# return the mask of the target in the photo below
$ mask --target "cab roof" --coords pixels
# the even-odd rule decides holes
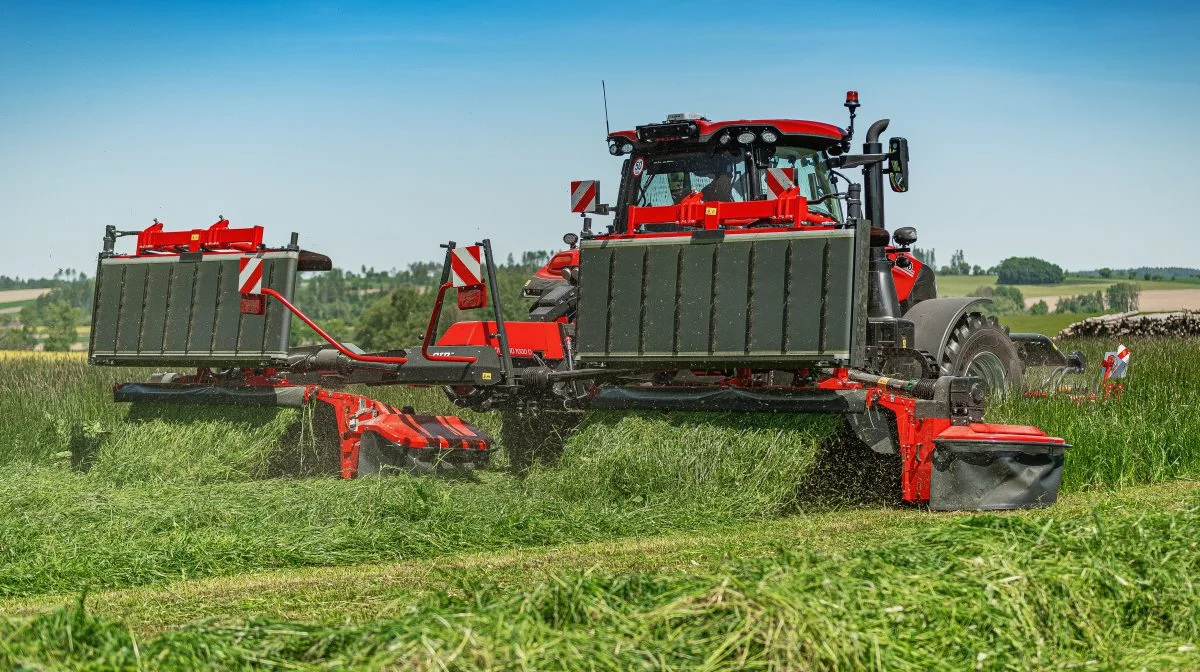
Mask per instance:
[[[744,128],[772,128],[781,135],[794,138],[801,137],[807,139],[811,144],[824,145],[843,140],[844,130],[834,125],[813,121],[786,119],[768,119],[712,121],[702,118],[678,118],[683,115],[673,115],[667,121],[640,126],[635,129],[612,132],[609,136],[610,140],[618,139],[630,142],[639,148],[656,142],[647,138],[644,129],[692,126],[696,128],[689,137],[658,138],[659,141],[673,139],[706,142],[725,130],[733,131]]]

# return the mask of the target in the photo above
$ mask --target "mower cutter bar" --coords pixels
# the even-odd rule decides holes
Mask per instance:
[[[314,394],[315,386],[247,386],[231,387],[197,384],[151,383],[123,383],[113,387],[114,401],[128,403],[148,403],[275,406],[299,408],[307,404]]]

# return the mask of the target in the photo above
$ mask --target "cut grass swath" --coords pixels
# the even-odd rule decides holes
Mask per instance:
[[[89,666],[93,669],[136,669],[148,660],[159,670],[192,669],[219,661],[223,669],[476,669],[910,669],[914,670],[1108,668],[1190,669],[1200,665],[1200,592],[1189,578],[1200,573],[1195,530],[1200,528],[1200,501],[1181,511],[1108,510],[1070,519],[985,515],[961,518],[872,548],[840,554],[780,548],[775,554],[694,572],[607,573],[599,570],[568,571],[519,588],[479,582],[475,575],[447,594],[427,597],[396,618],[355,625],[321,625],[263,619],[233,624],[201,623],[139,642],[123,624],[90,616],[82,606],[0,626],[0,663]]]

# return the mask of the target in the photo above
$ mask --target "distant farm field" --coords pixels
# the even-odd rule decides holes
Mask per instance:
[[[219,407],[130,411],[110,401],[112,383],[145,377],[149,371],[90,368],[79,356],[0,356],[0,663],[1,669],[195,669],[218,660],[224,669],[627,669],[636,667],[822,669],[1057,669],[1061,667],[1192,669],[1200,667],[1200,574],[1200,404],[1200,342],[1133,341],[1133,368],[1124,397],[1107,403],[1014,399],[992,408],[991,420],[1033,423],[1070,441],[1061,502],[1046,510],[1005,514],[935,514],[871,500],[872,478],[832,477],[823,467],[843,451],[838,418],[724,414],[596,414],[589,417],[559,465],[518,478],[505,471],[504,459],[469,479],[400,476],[356,481],[272,476],[277,453],[302,440],[307,416],[298,410]],[[371,390],[391,402],[451,413],[437,390]],[[1110,342],[1068,344],[1085,350],[1093,365]],[[500,421],[491,414],[469,418],[497,435]]]
[[[1008,327],[1012,333],[1041,333],[1055,338],[1065,327],[1082,320],[1099,314],[1093,313],[1080,314],[1076,313],[1052,313],[1044,315],[1016,314],[1012,315],[1002,315],[998,317],[1002,325]]]
[[[1128,282],[1137,284],[1141,288],[1140,309],[1146,311],[1180,310],[1185,309],[1200,310],[1200,282],[1190,279],[1173,281],[1112,278],[1087,278],[1071,277],[1068,282],[1057,285],[1014,285],[1026,299],[1027,307],[1040,300],[1046,300],[1052,311],[1057,298],[1074,296],[1104,290],[1115,283]],[[997,275],[969,276],[954,276],[938,275],[937,280],[938,293],[943,296],[967,296],[982,287],[996,286]]]
[[[42,288],[40,289],[30,289],[0,290],[0,306],[6,304],[31,301],[40,297],[50,292],[50,288]]]
[[[0,290],[0,315],[12,315],[20,312],[21,309],[34,303],[36,299],[48,293],[51,289],[22,289],[18,290]],[[0,317],[0,322],[7,321]]]

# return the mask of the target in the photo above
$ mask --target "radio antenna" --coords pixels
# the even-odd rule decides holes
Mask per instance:
[[[606,88],[605,82],[602,78],[602,92],[604,103],[604,107],[606,130],[606,137],[611,134],[607,105],[607,101]]]

